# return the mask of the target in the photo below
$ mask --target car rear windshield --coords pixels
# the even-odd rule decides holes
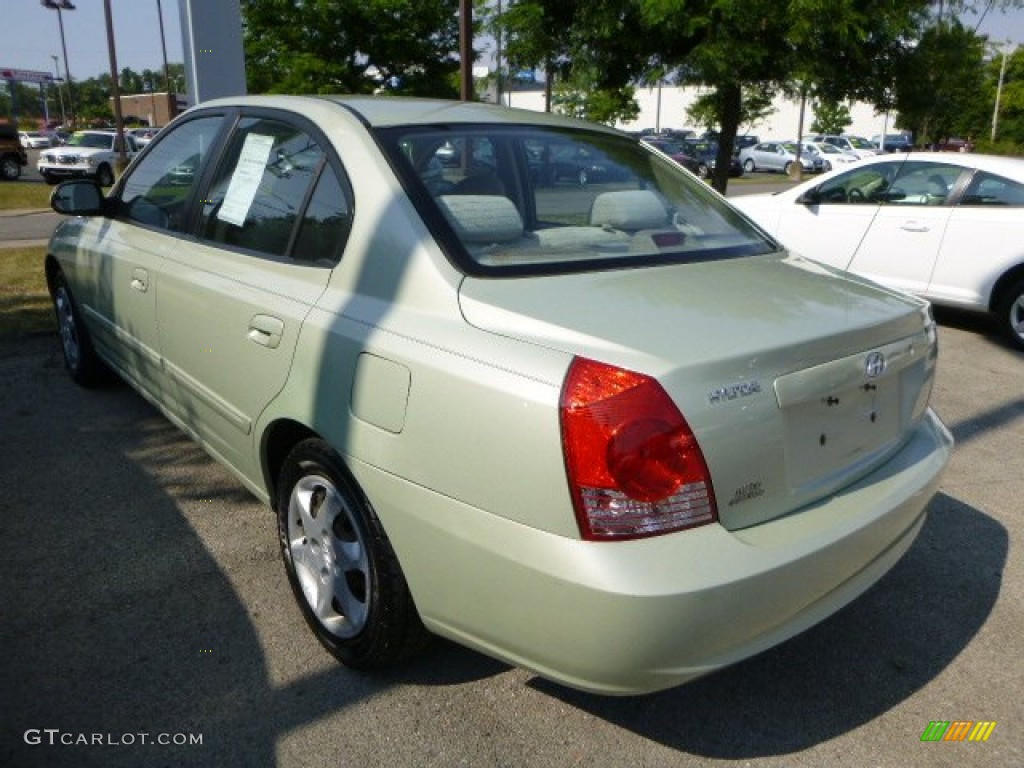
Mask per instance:
[[[452,258],[470,274],[513,274],[573,271],[730,258],[771,252],[779,248],[692,175],[630,137],[585,130],[556,130],[538,127],[473,125],[380,130],[379,137],[424,217]]]

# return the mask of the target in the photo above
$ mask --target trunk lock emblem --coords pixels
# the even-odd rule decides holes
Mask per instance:
[[[884,355],[880,352],[875,351],[869,354],[866,359],[865,366],[865,373],[868,378],[877,378],[886,370],[886,361]]]

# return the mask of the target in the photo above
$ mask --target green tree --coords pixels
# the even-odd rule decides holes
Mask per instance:
[[[766,97],[794,90],[794,82],[810,98],[839,100],[856,98],[881,103],[907,48],[927,14],[930,3],[925,0],[897,0],[873,5],[869,12],[849,0],[622,0],[519,0],[510,6],[522,16],[534,19],[532,26],[517,28],[516,34],[525,35],[542,24],[547,28],[539,42],[514,39],[509,44],[520,65],[540,66],[554,56],[574,73],[594,74],[593,88],[607,90],[652,82],[665,73],[673,73],[679,82],[704,85],[714,93],[708,100],[713,107],[721,138],[714,186],[723,192],[727,184],[728,160],[738,128],[743,121],[745,93]],[[554,18],[562,22],[556,26],[549,24]]]
[[[985,112],[990,111],[992,102],[987,89],[982,86],[986,80],[984,59],[985,41],[955,19],[941,21],[923,31],[914,49],[904,60],[900,77],[894,82],[895,106],[899,113],[899,125],[911,130],[919,143],[939,142],[955,135],[978,136],[985,123]]]
[[[1018,152],[1024,153],[1024,47],[1018,47],[1008,57],[1006,70],[1003,74],[1003,85],[1000,95],[997,128],[997,139],[1018,145]],[[1002,67],[1002,56],[996,56],[990,64],[990,80],[994,85],[993,92],[998,83],[999,72]]]
[[[742,90],[739,125],[752,128],[771,114],[773,110],[773,102],[772,93],[754,86],[745,86]],[[687,116],[692,123],[709,131],[716,131],[719,125],[719,116],[722,110],[719,91],[713,90],[700,95],[687,110]]]
[[[841,134],[852,122],[851,114],[848,106],[844,103],[824,99],[813,102],[812,107],[814,118],[809,129],[814,133],[831,134]]]
[[[458,96],[458,0],[250,0],[241,0],[248,89],[253,93],[279,92],[302,93],[370,93],[381,89],[409,95],[453,97]]]

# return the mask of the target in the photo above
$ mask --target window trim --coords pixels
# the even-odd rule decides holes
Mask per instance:
[[[633,254],[621,257],[598,256],[592,259],[496,266],[484,264],[473,258],[417,176],[412,164],[404,157],[398,146],[398,139],[403,135],[415,132],[464,134],[477,132],[488,134],[503,133],[516,134],[533,131],[539,134],[594,135],[615,139],[623,137],[621,132],[610,130],[568,128],[526,123],[454,123],[450,124],[423,124],[382,127],[371,129],[372,136],[412,204],[449,262],[453,267],[466,276],[497,279],[603,272],[631,269],[691,264],[765,255],[780,252],[784,248],[763,230],[731,206],[726,205],[762,238],[762,247],[753,243],[702,252],[688,252],[682,260],[678,253],[658,253],[640,256]],[[529,173],[525,156],[515,152],[518,176]]]
[[[347,204],[349,222],[332,260],[332,269],[340,263],[352,231],[356,212],[356,203],[354,189],[336,148],[327,135],[311,120],[296,112],[266,107],[230,107],[215,107],[191,111],[159,133],[136,158],[134,165],[139,164],[170,133],[186,123],[202,118],[221,117],[222,121],[215,138],[197,173],[197,178],[183,215],[184,224],[180,230],[170,230],[143,223],[125,216],[121,210],[123,186],[132,174],[127,172],[117,183],[111,196],[116,202],[114,219],[196,244],[296,266],[327,268],[326,266],[293,258],[292,253],[313,194],[327,164],[332,167]],[[275,120],[300,130],[315,140],[323,151],[323,156],[297,210],[296,219],[283,254],[278,255],[215,241],[199,236],[199,228],[202,208],[201,201],[206,198],[229,145],[241,121],[248,118]]]

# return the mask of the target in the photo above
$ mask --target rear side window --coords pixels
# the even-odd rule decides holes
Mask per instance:
[[[242,120],[231,137],[203,205],[198,234],[204,239],[273,256],[285,256],[307,200],[326,162],[325,152],[316,140],[298,127],[272,119],[249,117]],[[332,218],[324,214],[323,220]]]
[[[989,206],[1012,207],[1024,207],[1024,184],[993,174],[985,172],[978,172],[966,190],[960,205],[965,206]]]

